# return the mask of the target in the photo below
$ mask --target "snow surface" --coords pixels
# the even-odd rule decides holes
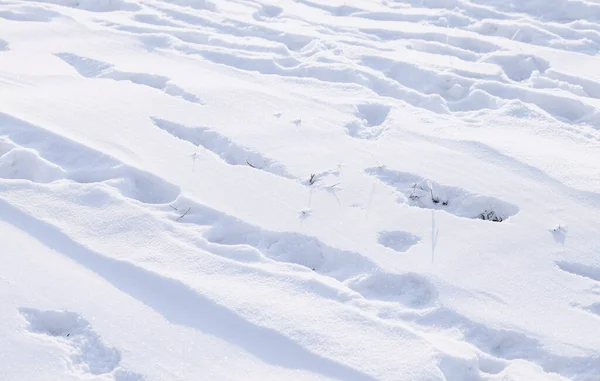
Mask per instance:
[[[37,0],[3,0],[0,9],[0,380],[16,380],[390,380],[399,381],[558,380],[599,381],[600,373],[600,1],[596,0]]]

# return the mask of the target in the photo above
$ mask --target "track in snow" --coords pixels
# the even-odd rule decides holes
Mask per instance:
[[[118,350],[105,344],[100,336],[94,332],[89,322],[76,313],[67,311],[56,311],[52,310],[46,311],[23,307],[19,311],[28,323],[28,330],[37,336],[49,338],[58,345],[65,346],[70,349],[69,360],[72,366],[84,375],[89,374],[95,376],[108,374],[116,381],[145,381],[143,376],[120,368],[121,355]]]
[[[587,225],[600,209],[593,164],[589,184],[575,167],[600,153],[600,83],[590,70],[600,49],[600,5],[592,1],[509,2],[492,0],[335,1],[325,4],[317,1],[103,0],[10,1],[0,7],[0,19],[18,29],[0,38],[0,58],[22,57],[0,71],[0,85],[13,86],[0,111],[0,207],[2,218],[149,307],[170,323],[215,336],[265,363],[326,378],[350,380],[398,379],[474,380],[554,378],[592,381],[600,372],[597,332],[600,310],[600,267],[595,257],[580,260],[599,247],[585,239]],[[19,309],[30,333],[64,349],[68,365],[84,375],[100,375],[123,381],[151,379],[121,366],[122,353],[97,334],[83,312],[38,308]],[[22,54],[30,42],[22,37],[22,26],[37,25],[36,39],[48,33],[66,46],[51,42],[34,52],[50,62],[44,74],[29,73]],[[256,294],[256,305],[230,297],[253,285],[263,291],[264,284],[290,287],[289,302],[269,304],[269,294]],[[577,215],[575,234],[547,235],[546,223]],[[387,342],[424,346],[414,354],[426,364],[413,374],[407,351],[399,356]],[[57,24],[72,34],[76,24],[89,40],[72,42]],[[126,149],[101,151],[101,135]],[[554,156],[564,147],[581,147],[582,153],[565,150],[566,163]],[[577,318],[582,320],[570,337],[563,328]],[[348,326],[359,339],[362,330],[370,340],[358,342],[344,331]],[[72,118],[51,110],[58,106],[72,109]],[[562,62],[567,60],[583,62],[581,72]],[[180,169],[190,155],[194,161],[191,172]],[[546,301],[549,319],[536,310]],[[536,158],[537,144],[545,156]]]

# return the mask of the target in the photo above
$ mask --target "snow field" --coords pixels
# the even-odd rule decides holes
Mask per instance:
[[[600,137],[598,64],[600,4],[573,0],[507,2],[488,0],[351,1],[153,0],[7,0],[0,5],[0,289],[0,332],[7,344],[0,344],[0,380],[34,379],[139,381],[144,380],[336,379],[341,380],[597,380],[600,373],[600,245],[596,238],[600,205]]]

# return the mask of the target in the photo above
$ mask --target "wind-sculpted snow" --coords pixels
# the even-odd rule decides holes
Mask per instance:
[[[597,381],[600,369],[600,244],[597,240],[600,190],[600,5],[594,1],[408,0],[381,1],[251,0],[11,0],[0,3],[0,359],[0,380],[80,380],[147,381],[204,380],[324,380]]]

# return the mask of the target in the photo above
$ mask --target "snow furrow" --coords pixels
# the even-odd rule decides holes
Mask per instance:
[[[600,0],[330,0],[11,0],[0,3],[0,276],[0,356],[9,366],[0,366],[0,379],[150,381],[201,380],[303,380],[486,381],[509,380],[596,381],[600,372],[600,247],[596,238],[600,205],[600,58]]]

